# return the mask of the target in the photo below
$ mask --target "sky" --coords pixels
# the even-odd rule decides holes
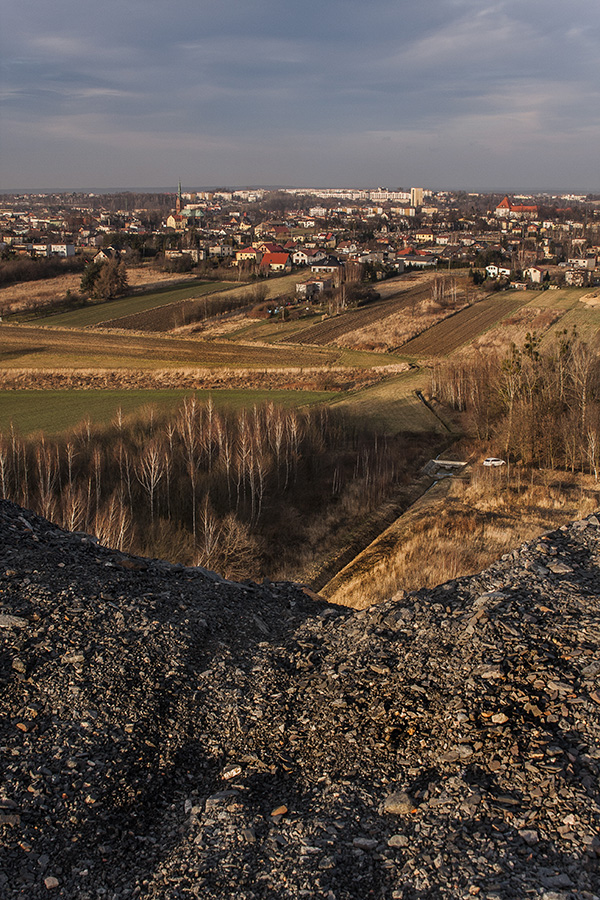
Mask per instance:
[[[6,190],[84,190],[175,186],[180,179],[184,188],[271,185],[306,187],[424,187],[438,190],[600,192],[600,2],[589,0],[247,0],[0,0],[0,188]]]

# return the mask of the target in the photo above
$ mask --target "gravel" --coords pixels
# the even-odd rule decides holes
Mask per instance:
[[[600,625],[599,520],[594,515],[522,546],[483,572],[356,612],[315,600],[295,584],[232,584],[207,571],[128,556],[103,547],[86,535],[66,533],[31,513],[0,500],[0,898],[59,898],[120,900],[124,898],[392,898],[526,898],[589,900],[600,897]]]

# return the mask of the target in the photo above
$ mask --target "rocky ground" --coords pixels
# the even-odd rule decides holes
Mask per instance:
[[[587,900],[600,896],[600,651],[599,522],[595,515],[523,546],[483,573],[358,612],[318,602],[290,584],[235,585],[203,571],[129,557],[101,547],[86,536],[69,534],[2,500],[0,508],[0,897],[19,898],[251,898],[532,898]]]

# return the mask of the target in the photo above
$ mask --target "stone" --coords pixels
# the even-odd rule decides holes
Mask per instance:
[[[393,815],[409,816],[417,811],[416,805],[414,800],[407,792],[394,792],[386,797],[383,802],[383,812]]]
[[[372,839],[364,837],[357,837],[353,839],[353,846],[359,849],[366,851],[372,851],[377,847],[378,843],[377,839]]]
[[[522,838],[529,846],[533,846],[538,843],[539,839],[537,831],[532,829],[519,829],[519,834]]]
[[[390,837],[387,842],[389,847],[396,848],[405,848],[409,846],[409,839],[405,835],[395,834]]]
[[[289,811],[286,805],[283,804],[276,807],[271,813],[271,818],[282,817]]]
[[[70,535],[0,500],[0,614],[26,619],[24,627],[0,627],[0,655],[9,689],[1,692],[0,897],[15,900],[52,890],[64,900],[196,896],[209,900],[236,897],[359,898],[378,890],[391,898],[471,896],[501,898],[540,896],[591,900],[600,896],[596,805],[600,744],[600,579],[598,575],[598,526],[567,527],[506,554],[484,572],[355,612],[308,596],[294,584],[230,584],[201,570],[149,560],[131,569],[118,565],[116,551]],[[570,573],[537,575],[530,562],[569,565]],[[46,889],[44,875],[61,883]],[[16,516],[31,523],[26,533]]]

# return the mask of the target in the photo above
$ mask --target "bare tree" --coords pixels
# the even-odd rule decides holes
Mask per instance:
[[[186,463],[186,467],[191,489],[192,511],[192,531],[195,542],[197,531],[196,494],[197,490],[197,470],[199,453],[198,412],[198,405],[195,396],[185,398],[179,412],[177,423],[177,428],[183,444]]]
[[[0,490],[2,499],[8,499],[9,482],[8,446],[4,442],[0,433]]]
[[[155,497],[157,488],[164,475],[164,455],[161,447],[158,441],[154,440],[146,446],[141,456],[138,464],[136,468],[136,477],[146,492],[149,500],[151,517],[151,523],[154,524]]]
[[[56,506],[55,488],[57,473],[57,469],[52,448],[47,446],[42,441],[36,452],[36,456],[38,481],[38,493],[40,513],[47,519],[52,519]]]

